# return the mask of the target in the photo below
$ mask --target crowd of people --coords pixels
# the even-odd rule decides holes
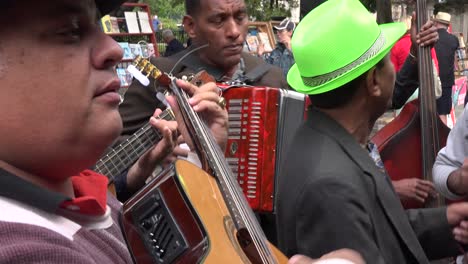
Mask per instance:
[[[308,96],[311,103],[306,120],[296,133],[283,169],[277,176],[276,214],[256,214],[268,239],[294,264],[428,263],[432,260],[460,255],[468,243],[468,202],[459,202],[436,208],[404,210],[376,149],[369,136],[375,122],[388,108],[400,108],[418,86],[418,46],[435,47],[441,73],[447,67],[437,50],[445,33],[438,24],[451,20],[443,13],[416,29],[417,14],[412,15],[409,52],[397,74],[390,58],[390,49],[408,30],[403,23],[378,24],[359,0],[329,0],[312,9],[298,24],[286,19],[277,28],[278,37],[283,40],[277,47],[291,58],[291,66],[270,65],[267,56],[256,56],[243,52],[249,18],[244,0],[185,0],[184,28],[192,43],[189,48],[165,57],[153,57],[149,60],[161,70],[175,75],[177,85],[189,95],[188,103],[204,120],[217,145],[224,151],[227,143],[229,118],[224,99],[215,82],[193,84],[182,79],[205,69],[217,82],[242,80],[250,85],[292,89]],[[154,79],[147,87],[135,80],[128,90],[122,104],[118,92],[121,84],[114,70],[124,54],[120,46],[98,26],[99,19],[121,5],[122,0],[20,0],[0,2],[0,19],[5,26],[0,29],[0,115],[4,123],[0,130],[0,240],[0,263],[134,263],[119,223],[119,214],[123,203],[140,189],[158,166],[166,167],[177,159],[186,158],[198,164],[197,149],[183,119],[183,111],[173,96],[159,97],[168,87]],[[447,144],[440,152],[433,169],[435,182],[421,198],[427,196],[434,188],[449,199],[460,199],[468,195],[467,113],[463,113],[448,137]],[[108,178],[89,169],[110,147],[123,141],[149,122],[162,135],[161,139],[116,180],[117,198],[108,192]],[[168,106],[175,113],[175,121],[157,118]],[[168,43],[172,42],[173,32],[163,31]],[[444,80],[441,74],[443,98]]]

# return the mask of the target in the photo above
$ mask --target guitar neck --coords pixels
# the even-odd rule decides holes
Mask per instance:
[[[133,164],[147,151],[155,144],[161,140],[162,135],[148,123],[147,123],[131,136],[118,146],[112,149],[95,164],[93,170],[108,177],[110,183],[113,182],[116,177],[122,173]],[[167,109],[161,114],[159,118],[167,120],[175,120],[171,110]]]
[[[262,259],[263,263],[277,263],[272,257],[273,255],[270,248],[266,242],[267,240],[241,189],[226,160],[223,153],[215,139],[204,122],[192,108],[188,103],[188,96],[175,83],[174,79],[170,87],[178,103],[185,123],[188,131],[195,145],[201,160],[203,169],[210,172],[216,177],[219,188],[232,218],[234,222],[234,226],[238,231],[238,239],[243,240],[242,244],[247,244],[252,243],[255,250]]]

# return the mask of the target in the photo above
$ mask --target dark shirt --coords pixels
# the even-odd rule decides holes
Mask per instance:
[[[399,72],[397,74],[393,93],[392,104],[391,109],[399,109],[404,106],[406,102],[419,86],[418,71],[417,62],[413,60],[410,56],[408,56]]]
[[[177,53],[185,49],[182,43],[181,43],[176,39],[175,38],[169,42],[166,48],[166,50],[164,54],[164,57],[167,57]]]
[[[447,32],[447,30],[442,28],[443,29],[438,29],[439,39],[436,43],[435,46],[436,53],[439,64],[440,74],[439,74],[442,86],[443,87],[451,87],[454,83],[454,59],[455,53],[459,46],[459,42],[457,38],[453,35]]]

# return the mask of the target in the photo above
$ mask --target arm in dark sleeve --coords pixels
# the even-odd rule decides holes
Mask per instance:
[[[461,254],[459,247],[452,234],[451,228],[447,221],[447,207],[440,207],[442,208],[419,209],[407,210],[407,215],[410,223],[423,249],[430,260],[434,260],[454,256]]]
[[[121,202],[123,203],[127,201],[133,194],[133,193],[128,190],[127,185],[127,179],[128,169],[127,169],[115,178],[113,183],[114,183],[116,194],[117,199]]]
[[[372,263],[376,264],[385,263],[378,247],[373,238],[373,228],[369,214],[365,210],[364,202],[359,198],[362,196],[356,187],[350,183],[342,180],[331,177],[325,177],[304,187],[304,192],[299,197],[296,209],[297,223],[295,232],[297,237],[298,254],[303,254],[315,258],[334,250],[342,248],[347,248],[355,250],[361,254],[367,263]]]
[[[411,56],[408,56],[403,65],[401,69],[397,74],[395,84],[393,95],[392,104],[392,109],[398,109],[402,107],[419,86],[418,68],[417,64]]]

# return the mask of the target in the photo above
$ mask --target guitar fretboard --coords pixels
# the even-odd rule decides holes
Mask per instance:
[[[133,164],[141,156],[155,144],[161,140],[162,135],[148,123],[147,123],[131,136],[118,146],[112,149],[97,162],[93,169],[95,171],[108,177],[110,184],[119,175]],[[170,120],[174,119],[172,112],[168,109],[160,115],[160,119]]]

